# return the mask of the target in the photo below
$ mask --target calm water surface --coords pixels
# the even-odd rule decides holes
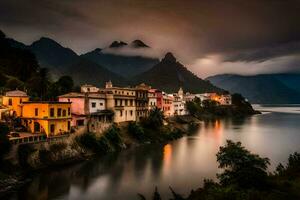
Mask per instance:
[[[218,171],[215,155],[220,147],[228,139],[236,141],[241,141],[248,149],[265,157],[269,157],[271,160],[270,172],[274,169],[279,162],[285,163],[289,154],[295,151],[300,151],[300,105],[289,106],[285,105],[267,106],[255,105],[256,108],[263,111],[263,114],[250,117],[244,119],[226,120],[221,120],[212,122],[202,123],[197,133],[166,145],[149,145],[125,151],[118,154],[111,155],[71,166],[44,172],[35,176],[34,180],[19,191],[19,192],[5,199],[28,199],[32,200],[57,199],[73,199],[124,200],[128,199],[132,200],[137,199],[137,193],[142,193],[148,197],[152,195],[153,190],[157,185],[163,197],[169,197],[170,193],[168,187],[171,186],[178,192],[182,194],[188,194],[191,189],[201,186],[204,178],[210,178],[215,179],[215,175]]]

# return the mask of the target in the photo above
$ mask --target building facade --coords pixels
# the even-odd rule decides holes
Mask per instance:
[[[151,87],[143,83],[135,87],[136,95],[136,120],[138,121],[142,119],[143,118],[147,117],[149,113],[149,108],[148,104],[149,104],[148,92],[151,88]]]
[[[16,117],[20,117],[22,114],[22,103],[25,102],[29,101],[29,97],[25,92],[18,90],[14,90],[16,91],[12,91],[6,92],[6,93],[2,98],[2,105],[7,107],[7,108],[11,109],[12,113],[10,113]]]
[[[173,100],[173,104],[171,105],[173,105],[174,115],[184,115],[188,114],[188,112],[186,108],[186,103],[184,99],[184,93],[182,88],[180,88],[178,92],[173,94],[174,98]]]
[[[174,115],[174,111],[173,100],[174,100],[172,95],[169,95],[165,93],[163,95],[162,110],[165,116],[168,117],[172,116]]]
[[[148,92],[148,98],[149,100],[148,105],[148,109],[151,110],[155,108],[156,106],[157,108],[157,94],[155,89],[150,89]]]
[[[118,123],[123,122],[132,121],[136,121],[136,91],[134,88],[124,87],[115,87],[113,86],[111,81],[107,82],[104,90],[101,90],[106,93],[106,98],[107,108],[108,110],[112,110],[114,113],[114,122]]]
[[[113,113],[106,110],[106,94],[100,92],[96,93],[70,93],[63,95],[59,96],[59,102],[71,102],[72,121],[71,126],[77,128],[85,126],[94,131],[98,130],[100,127],[106,123],[111,123],[113,119]]]
[[[29,101],[27,102],[23,102],[22,111],[22,115],[21,117],[22,123],[27,128],[29,132],[33,133],[42,134],[46,134],[48,137],[62,135],[70,133],[71,127],[71,102],[37,102]]]

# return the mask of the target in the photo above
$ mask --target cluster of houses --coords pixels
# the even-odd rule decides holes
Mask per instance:
[[[148,116],[150,110],[156,107],[162,110],[166,117],[177,115],[184,115],[188,114],[186,107],[186,102],[191,101],[197,97],[202,100],[214,100],[218,102],[222,105],[231,105],[231,95],[219,95],[215,93],[196,94],[184,93],[181,87],[177,93],[172,94],[168,94],[160,90],[152,88],[145,84],[141,84],[135,87],[115,87],[110,80],[106,83],[105,88],[99,88],[92,85],[81,85],[81,92],[73,92],[59,96],[57,101],[31,101],[28,95],[23,91],[18,90],[6,92],[2,99],[2,103],[0,106],[0,114],[1,120],[6,115],[14,116],[20,120],[22,125],[26,130],[11,138],[17,141],[26,139],[35,141],[44,138],[50,138],[69,134],[72,129],[78,129],[84,126],[88,131],[93,132],[101,131],[105,127],[113,122],[118,123],[133,121],[138,121]],[[23,135],[25,133],[30,134],[29,139]]]

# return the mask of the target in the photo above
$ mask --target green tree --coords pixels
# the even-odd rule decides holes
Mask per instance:
[[[260,189],[266,186],[267,174],[267,168],[270,163],[268,158],[261,158],[259,155],[253,154],[243,147],[240,142],[235,142],[228,140],[227,141],[226,145],[220,148],[217,154],[217,160],[219,164],[219,168],[224,169],[224,172],[218,175],[221,184],[225,186],[232,185],[242,188],[256,188]]]
[[[67,93],[72,91],[74,86],[74,82],[72,78],[73,77],[67,76],[62,76],[62,78],[61,76],[57,82],[57,84],[59,88],[60,95],[63,94]]]
[[[9,129],[7,125],[2,123],[0,125],[0,164],[3,160],[5,155],[10,151],[11,145],[11,144],[8,138]]]
[[[152,109],[149,114],[148,118],[146,120],[146,125],[155,129],[156,129],[160,128],[163,124],[164,116],[163,112],[158,108],[156,107]]]
[[[27,87],[32,95],[32,96],[36,96],[40,98],[42,100],[47,100],[48,98],[48,91],[50,83],[51,83],[50,80],[49,70],[46,68],[42,68],[28,81],[27,86]]]

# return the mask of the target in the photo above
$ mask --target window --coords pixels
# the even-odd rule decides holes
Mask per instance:
[[[91,103],[92,108],[95,108],[96,107],[96,103],[94,102]]]
[[[54,117],[54,108],[50,108],[50,117]]]
[[[115,99],[115,106],[117,106],[117,99]]]
[[[9,104],[11,107],[12,103],[12,100],[13,99],[9,98],[8,106]]]
[[[130,100],[130,106],[133,106],[133,100]]]
[[[70,102],[70,99],[68,99],[68,102]]]
[[[104,103],[100,102],[100,106],[103,106],[103,104]]]
[[[66,115],[66,110],[64,108],[63,113],[63,117],[67,116]]]
[[[131,109],[130,111],[130,115],[132,116],[133,115],[133,111]]]
[[[68,113],[69,117],[71,114],[71,110],[72,109],[68,108]]]
[[[120,113],[120,117],[122,117],[123,113],[121,109]]]
[[[38,116],[38,108],[35,108],[35,116]]]
[[[62,113],[62,109],[60,108],[58,108],[57,111],[57,117],[61,117]]]
[[[128,104],[128,100],[126,98],[125,102],[125,106],[129,105]]]
[[[20,105],[22,102],[22,98],[20,98]]]

